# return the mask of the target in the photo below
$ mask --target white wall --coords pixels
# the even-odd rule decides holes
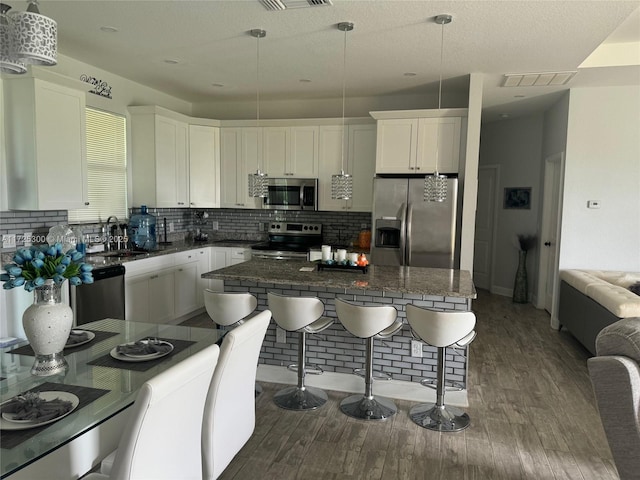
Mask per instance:
[[[127,106],[138,105],[158,105],[185,115],[191,115],[192,104],[179,99],[96,67],[59,54],[58,59],[58,65],[51,67],[39,67],[49,69],[54,72],[78,80],[84,74],[95,77],[106,82],[111,88],[112,100],[93,94],[87,93],[87,106],[125,115]]]
[[[260,103],[260,119],[333,118],[340,118],[342,114],[342,97],[337,98],[309,99],[304,100],[296,99],[281,101],[271,101],[261,98]],[[348,97],[345,102],[345,117],[368,117],[370,111],[400,110],[426,109],[437,108],[437,95],[390,95],[371,97]],[[256,100],[247,101],[231,101],[194,104],[192,116],[222,120],[256,119]],[[443,106],[447,108],[467,108],[468,98],[468,92],[464,94],[443,96]]]
[[[640,272],[640,86],[622,86],[618,87],[579,88],[570,89],[568,120],[561,242],[559,262],[560,269],[574,268],[629,271]],[[601,209],[587,209],[587,200],[597,200],[601,202]]]
[[[500,165],[500,178],[497,186],[498,204],[496,236],[494,239],[496,256],[493,260],[494,270],[492,292],[504,295],[511,296],[518,262],[519,247],[517,241],[517,234],[537,234],[539,230],[539,211],[541,207],[542,193],[541,189],[543,113],[484,124],[481,131],[480,152],[480,166]],[[532,187],[531,209],[506,209],[502,207],[505,187]],[[538,247],[528,252],[527,261],[529,299],[535,290],[538,276]]]

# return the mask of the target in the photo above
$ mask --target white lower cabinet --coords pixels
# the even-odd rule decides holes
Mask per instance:
[[[251,248],[211,247],[202,248],[134,261],[125,263],[125,320],[155,323],[170,323],[204,307],[204,288],[210,288],[217,291],[223,291],[223,281],[202,279],[201,275],[207,272],[249,260],[251,256]]]
[[[134,261],[125,263],[125,318],[129,320],[154,323],[166,323],[174,319],[175,305],[174,292],[175,288],[174,275],[174,259],[172,254],[148,259]]]
[[[175,289],[175,279],[173,269],[166,269],[151,275],[149,278],[149,323],[169,323],[174,319],[175,303],[174,293]]]
[[[176,318],[187,314],[199,308],[198,302],[201,282],[197,275],[198,271],[198,264],[197,251],[188,251],[174,254],[175,260],[174,278],[175,290],[175,299],[174,312]]]

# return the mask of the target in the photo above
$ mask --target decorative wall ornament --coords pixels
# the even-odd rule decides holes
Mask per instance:
[[[79,77],[81,81],[94,85],[94,88],[88,92],[110,99],[112,99],[111,92],[111,87],[106,82],[95,77],[83,74]]]

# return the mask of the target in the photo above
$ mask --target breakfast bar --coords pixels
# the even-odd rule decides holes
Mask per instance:
[[[477,294],[469,272],[465,270],[368,265],[366,272],[356,269],[318,269],[318,262],[253,259],[249,261],[202,274],[202,278],[223,280],[225,292],[250,292],[258,298],[258,310],[267,309],[267,292],[296,296],[316,296],[324,302],[326,316],[335,318],[336,322],[321,334],[310,336],[307,340],[307,359],[310,368],[317,366],[324,371],[324,375],[311,375],[307,376],[308,384],[335,390],[356,392],[362,389],[361,381],[352,374],[354,368],[361,368],[364,362],[365,346],[363,340],[350,335],[337,320],[335,309],[335,297],[363,305],[393,305],[405,324],[400,333],[376,346],[375,370],[381,370],[394,376],[392,382],[379,382],[378,391],[392,397],[413,400],[424,400],[431,390],[421,387],[419,380],[436,377],[437,348],[423,346],[420,353],[412,355],[411,343],[412,337],[406,318],[405,306],[409,304],[445,311],[471,311],[471,303]],[[295,384],[295,373],[287,370],[286,366],[297,362],[297,334],[277,331],[276,325],[272,321],[261,350],[258,378],[267,381]],[[453,356],[447,363],[448,368],[447,377],[467,387],[467,359],[466,354]],[[459,394],[447,396],[451,402],[464,405],[466,401],[466,389]]]

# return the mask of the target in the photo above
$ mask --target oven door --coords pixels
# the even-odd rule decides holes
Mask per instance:
[[[293,210],[317,210],[317,179],[297,179],[275,178],[268,178],[268,194],[263,203],[264,209]]]

